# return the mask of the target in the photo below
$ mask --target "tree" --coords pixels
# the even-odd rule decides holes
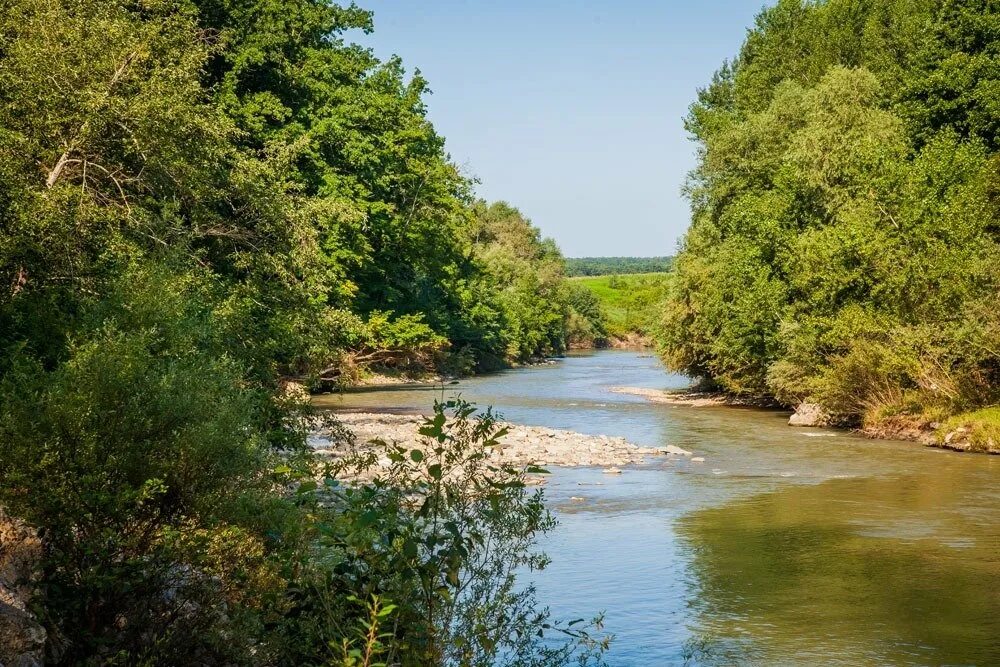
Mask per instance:
[[[969,311],[989,302],[998,284],[995,183],[986,166],[994,160],[995,132],[983,91],[990,89],[996,13],[977,4],[906,1],[868,4],[841,0],[807,4],[793,0],[763,11],[736,61],[723,67],[693,107],[687,124],[700,146],[699,164],[689,182],[693,220],[677,262],[661,336],[663,355],[672,367],[714,381],[727,391],[795,403],[813,400],[848,422],[875,421],[887,416],[912,415],[925,420],[994,401],[998,392],[995,355],[982,348],[971,353]]]

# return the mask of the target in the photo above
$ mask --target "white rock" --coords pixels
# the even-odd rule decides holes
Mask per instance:
[[[809,427],[816,427],[829,425],[831,418],[828,412],[820,405],[813,403],[802,402],[797,408],[795,412],[789,419],[788,423],[790,426]]]

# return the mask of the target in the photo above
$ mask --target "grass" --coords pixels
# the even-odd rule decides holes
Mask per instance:
[[[962,439],[968,442],[970,451],[993,452],[1000,452],[1000,407],[995,406],[958,414],[948,418],[938,430],[939,435],[943,438],[946,434],[965,429],[961,431]]]
[[[656,273],[630,274],[572,277],[570,280],[589,288],[598,298],[606,315],[609,335],[623,339],[630,334],[650,335],[661,311],[659,307],[665,295],[670,273]]]

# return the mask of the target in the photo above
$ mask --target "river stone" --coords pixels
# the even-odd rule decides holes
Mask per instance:
[[[564,430],[506,423],[509,432],[502,438],[498,446],[491,448],[489,455],[492,462],[517,466],[539,465],[612,467],[643,464],[646,456],[662,455],[661,449],[640,447],[623,438],[604,435],[591,435]],[[367,450],[382,454],[377,467],[384,468],[388,465],[379,443],[399,443],[409,448],[429,446],[419,434],[423,418],[419,416],[382,413],[339,413],[340,428],[317,422],[308,442],[319,454],[334,459],[360,451]],[[344,429],[350,433],[352,437],[343,437]]]
[[[688,451],[676,446],[672,445],[667,445],[660,450],[660,451],[667,454],[683,456],[691,456],[692,452]]]
[[[820,427],[829,425],[831,420],[828,412],[819,404],[803,402],[798,407],[795,412],[789,419],[788,423],[790,426],[805,427]]]
[[[34,591],[34,572],[41,554],[41,543],[36,533],[17,520],[8,518],[0,508],[0,665],[24,667],[31,667],[42,664],[47,633],[29,609],[29,604]]]

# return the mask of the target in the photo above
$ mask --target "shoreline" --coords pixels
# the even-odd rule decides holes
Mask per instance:
[[[680,389],[676,390],[662,390],[639,387],[613,386],[608,389],[614,393],[638,396],[654,403],[692,407],[746,407],[787,411],[775,402],[755,399],[744,399],[720,392],[711,392]]]
[[[789,425],[798,428],[832,428],[871,439],[895,440],[916,443],[924,446],[961,453],[1000,455],[1000,445],[983,447],[974,445],[968,438],[969,428],[959,427],[941,433],[937,426],[917,420],[896,418],[854,427],[823,421],[814,423],[798,421]],[[700,408],[719,407],[762,409],[790,414],[793,419],[798,412],[771,399],[743,398],[722,392],[687,390],[665,390],[640,387],[614,386],[608,389],[614,393],[638,396],[652,403]],[[378,373],[362,379],[345,388],[344,392],[413,387],[444,386],[458,383],[459,377],[429,373],[425,376],[395,375]],[[559,357],[548,357],[478,374],[485,375],[521,368],[556,364]],[[638,351],[645,349],[640,347],[602,348],[604,349],[632,349]],[[569,351],[597,350],[601,348],[575,348]],[[371,416],[382,411],[368,411]],[[354,414],[351,410],[339,414]]]
[[[930,424],[912,420],[889,420],[854,428],[827,423],[805,424],[789,424],[794,428],[832,428],[849,433],[857,434],[870,439],[894,440],[917,443],[923,446],[961,453],[1000,455],[1000,445],[983,449],[976,448],[967,438],[969,429],[960,426],[942,435]],[[653,403],[700,408],[717,407],[751,408],[778,411],[795,415],[795,411],[773,401],[744,399],[721,392],[707,392],[676,390],[661,390],[637,387],[616,386],[608,389],[615,393],[639,396]]]
[[[465,379],[490,375],[523,368],[531,368],[556,364],[560,360],[573,353],[597,352],[603,350],[627,350],[641,352],[653,350],[652,340],[641,336],[631,336],[627,338],[610,338],[605,345],[570,345],[563,354],[543,357],[522,362],[510,363],[502,367],[461,375],[442,374],[431,370],[422,372],[411,373],[383,368],[373,371],[346,384],[341,391],[389,388],[408,386],[431,386],[453,384]],[[338,392],[320,391],[317,395]],[[303,381],[296,378],[297,383]]]
[[[480,372],[463,375],[453,375],[437,373],[433,371],[429,371],[418,373],[409,373],[403,372],[395,373],[382,369],[359,378],[344,386],[341,391],[364,390],[375,390],[383,388],[396,388],[406,386],[412,386],[417,387],[455,384],[464,379],[488,375],[516,369],[551,365],[555,364],[560,357],[545,357],[524,362],[511,364],[503,367]],[[314,395],[321,395],[339,392],[333,391],[327,392],[318,392]]]

